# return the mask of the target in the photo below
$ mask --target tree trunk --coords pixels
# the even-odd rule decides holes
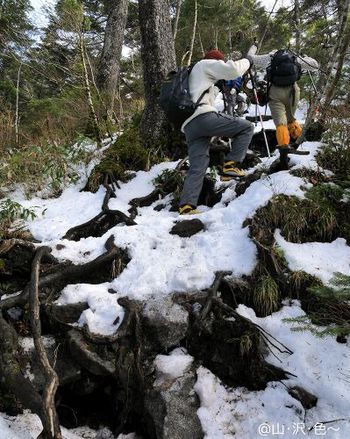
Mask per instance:
[[[324,75],[320,77],[319,86],[325,86],[327,89],[327,83],[332,74],[332,72],[336,65],[337,65],[338,55],[340,51],[342,42],[342,37],[346,27],[350,5],[350,0],[345,0],[342,7],[339,11],[339,20],[338,37],[329,58],[329,61],[326,67],[326,71]]]
[[[16,105],[15,124],[15,132],[16,144],[18,147],[19,143],[19,98],[20,84],[20,80],[22,65],[22,63],[20,63],[18,70],[17,76],[16,91]]]
[[[198,4],[197,0],[194,0],[194,18],[192,36],[191,41],[189,54],[188,58],[187,65],[190,66],[192,59],[194,45],[196,32],[197,27],[198,9]]]
[[[93,101],[91,90],[89,77],[88,72],[84,40],[84,36],[81,34],[79,37],[79,48],[83,69],[83,77],[85,92],[86,92],[87,102],[89,107],[91,120],[93,127],[95,137],[97,141],[98,146],[101,146],[102,143],[100,131],[99,124]]]
[[[145,108],[140,129],[145,147],[160,146],[166,137],[166,118],[164,113],[160,107],[157,100],[159,93],[160,85],[166,76],[168,72],[175,68],[176,62],[174,46],[174,42],[172,34],[168,0],[139,0],[139,16],[141,35],[141,54],[143,66],[143,73],[145,97]]]
[[[325,98],[321,108],[321,114],[320,118],[322,122],[325,119],[327,111],[336,93],[336,89],[342,74],[343,67],[348,48],[350,44],[350,22],[346,28],[342,37],[342,40],[340,48],[340,52],[338,58],[338,62],[335,74],[331,81],[328,81],[324,92]]]
[[[114,0],[108,17],[105,31],[104,44],[98,68],[98,72],[96,80],[97,85],[100,91],[104,96],[109,117],[113,114],[114,103],[120,69],[120,60],[121,56],[128,11],[129,0]]]
[[[176,39],[177,32],[178,28],[178,25],[180,14],[182,2],[182,0],[178,0],[176,10],[176,15],[174,25],[173,34],[173,38],[175,42]]]
[[[300,9],[300,5],[299,0],[294,0],[294,16],[295,36],[295,49],[298,54],[300,53],[301,45],[301,26]]]
[[[319,93],[315,98],[310,108],[300,137],[298,141],[299,144],[303,142],[305,138],[305,134],[317,116],[322,125],[324,122],[327,109],[334,96],[337,85],[339,81],[346,53],[347,48],[349,45],[349,24],[347,24],[350,7],[350,0],[345,0],[340,11],[339,10],[340,24],[337,39],[331,54],[330,53],[329,61],[325,71],[322,71],[317,86]],[[334,70],[336,71],[335,75],[331,74]]]

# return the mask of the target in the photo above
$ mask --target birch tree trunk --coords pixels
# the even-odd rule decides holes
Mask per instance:
[[[178,0],[176,10],[176,15],[174,25],[173,34],[173,38],[175,42],[176,39],[177,32],[178,28],[178,25],[180,14],[182,2],[182,0]]]
[[[83,69],[83,78],[85,91],[90,112],[91,119],[94,131],[94,134],[96,138],[98,145],[101,146],[101,137],[98,119],[94,106],[91,90],[86,57],[84,38],[82,32],[79,36],[79,48]]]
[[[18,147],[19,143],[19,98],[20,84],[20,80],[22,65],[22,63],[20,63],[17,74],[16,93],[16,104],[15,123],[15,138],[16,144]]]
[[[300,4],[299,0],[294,0],[294,15],[295,35],[295,49],[298,54],[300,53],[301,45],[301,25],[300,8]]]
[[[139,18],[141,34],[141,55],[143,67],[143,74],[145,97],[145,108],[141,122],[140,131],[145,146],[149,148],[157,147],[164,143],[167,136],[166,129],[167,123],[165,115],[158,103],[160,85],[165,78],[168,72],[174,69],[176,65],[176,61],[169,9],[169,5],[168,0],[139,0]]]
[[[197,0],[194,0],[194,18],[192,34],[189,53],[187,64],[189,67],[190,65],[192,60],[194,44],[195,40],[197,26],[198,12],[198,4]]]
[[[120,62],[124,37],[124,32],[126,25],[128,10],[129,0],[113,0],[110,12],[108,16],[105,32],[103,49],[99,63],[96,81],[98,87],[104,98],[106,105],[108,115],[111,116],[113,112],[115,97],[117,88],[120,69]]]

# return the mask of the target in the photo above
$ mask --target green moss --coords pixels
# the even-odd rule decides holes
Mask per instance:
[[[106,174],[111,174],[116,180],[127,181],[127,172],[125,171],[132,170],[137,171],[144,170],[155,161],[151,154],[151,151],[148,151],[143,147],[137,126],[131,125],[126,130],[107,150],[103,159],[94,169],[89,179],[88,185],[88,189],[95,192],[103,181]]]

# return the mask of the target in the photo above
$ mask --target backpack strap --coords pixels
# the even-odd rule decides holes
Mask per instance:
[[[209,92],[209,88],[207,89],[202,93],[198,99],[195,104],[195,108],[196,108],[201,105],[205,105],[204,104],[200,104],[200,103],[203,98],[205,94]]]

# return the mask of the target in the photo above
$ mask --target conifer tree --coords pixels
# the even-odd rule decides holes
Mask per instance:
[[[147,147],[157,147],[166,139],[166,118],[157,101],[159,93],[160,85],[169,71],[175,68],[175,53],[171,25],[168,0],[139,0],[139,18],[141,34],[141,52],[143,67],[143,74],[145,98],[145,108],[141,124],[141,134]]]

